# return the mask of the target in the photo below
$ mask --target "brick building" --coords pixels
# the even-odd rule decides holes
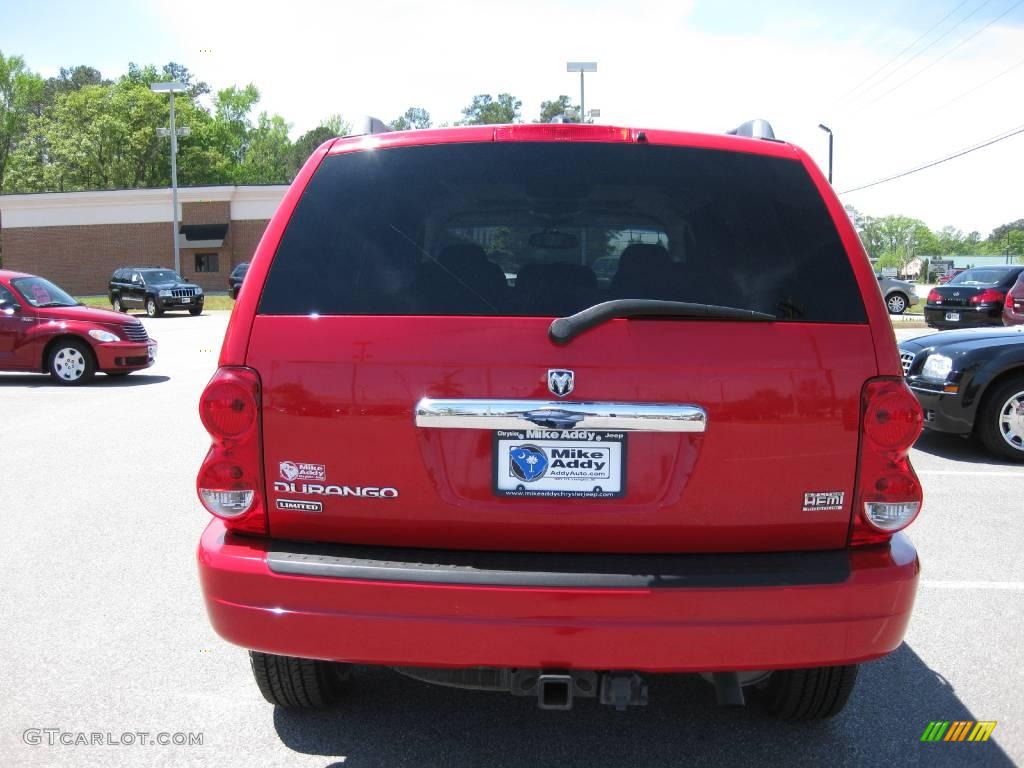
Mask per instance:
[[[173,266],[171,189],[139,189],[131,190],[13,195],[0,196],[0,234],[3,240],[3,268],[43,275],[76,296],[105,294],[112,271],[121,266]],[[236,264],[250,259],[270,218],[287,189],[286,185],[264,186],[211,186],[179,189],[180,222],[179,241],[182,274],[210,291],[226,291],[227,276]]]

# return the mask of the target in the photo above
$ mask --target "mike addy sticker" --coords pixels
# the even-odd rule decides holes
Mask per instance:
[[[281,478],[289,482],[299,480],[309,480],[321,482],[326,482],[326,470],[325,465],[312,463],[285,461],[279,462],[279,470]]]

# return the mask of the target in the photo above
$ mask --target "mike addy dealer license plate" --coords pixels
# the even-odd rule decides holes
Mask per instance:
[[[502,430],[494,433],[494,491],[496,495],[512,497],[580,498],[615,498],[625,495],[625,474],[626,434],[585,430],[540,429]]]

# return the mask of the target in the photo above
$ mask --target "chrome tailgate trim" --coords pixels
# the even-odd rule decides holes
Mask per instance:
[[[577,402],[529,400],[463,399],[441,399],[423,398],[415,406],[415,422],[417,427],[443,429],[515,430],[540,427],[554,429],[588,429],[612,431],[701,433],[706,430],[707,414],[700,406],[683,404],[603,402]]]

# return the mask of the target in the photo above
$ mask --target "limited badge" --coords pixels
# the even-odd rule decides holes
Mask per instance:
[[[323,502],[315,501],[316,502],[289,499],[276,499],[276,507],[281,510],[291,511],[312,512],[323,512]]]

